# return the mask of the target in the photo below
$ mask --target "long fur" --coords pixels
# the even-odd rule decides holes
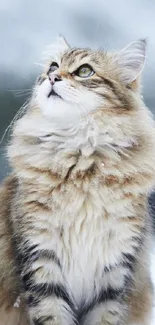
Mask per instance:
[[[151,223],[148,211],[148,195],[155,185],[155,129],[152,117],[142,100],[139,90],[139,75],[142,68],[145,54],[145,41],[139,41],[120,53],[108,53],[83,49],[69,49],[65,43],[64,53],[62,48],[57,58],[59,66],[56,72],[62,80],[54,83],[53,89],[60,97],[48,97],[52,86],[48,78],[51,72],[47,69],[35,87],[27,112],[14,125],[11,142],[8,149],[8,158],[13,169],[12,175],[6,180],[1,189],[0,218],[0,285],[2,289],[0,293],[0,314],[8,319],[2,325],[25,325],[27,316],[31,325],[71,325],[75,324],[86,325],[150,325],[153,295],[149,269],[149,254],[151,247]],[[95,74],[90,78],[82,79],[73,73],[85,62],[93,67]],[[10,307],[10,314],[6,311]]]

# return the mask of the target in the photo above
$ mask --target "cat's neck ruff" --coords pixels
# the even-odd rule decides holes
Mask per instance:
[[[66,127],[53,123],[53,121],[42,116],[30,115],[25,116],[17,124],[15,130],[15,135],[19,138],[23,139],[29,143],[29,141],[36,143],[36,142],[40,143],[42,148],[45,148],[50,151],[52,155],[59,152],[59,151],[67,153],[68,152],[80,152],[83,156],[88,156],[92,155],[96,151],[102,153],[105,147],[109,147],[109,149],[113,149],[115,151],[125,148],[131,147],[135,142],[135,140],[126,136],[123,140],[118,137],[114,139],[110,133],[108,125],[101,129],[95,119],[93,114],[88,115],[73,125],[69,125]]]

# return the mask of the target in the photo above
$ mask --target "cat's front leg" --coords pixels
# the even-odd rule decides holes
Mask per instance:
[[[95,293],[90,303],[83,309],[82,316],[82,325],[128,325],[124,321],[126,318],[126,314],[128,311],[126,300],[126,292],[128,291],[128,287],[130,287],[132,283],[132,265],[128,255],[126,255],[126,260],[123,255],[123,263],[121,259],[119,265],[109,267],[108,269],[105,269],[100,280],[96,279]],[[131,261],[131,255],[130,258]]]
[[[124,325],[122,318],[125,311],[125,307],[123,303],[119,302],[116,298],[115,301],[109,300],[103,303],[100,303],[94,307],[91,311],[86,314],[82,322],[83,325]]]
[[[25,297],[27,302],[28,309],[28,313],[30,318],[30,324],[37,325],[73,325],[76,323],[74,315],[74,305],[71,297],[67,289],[62,273],[61,263],[55,252],[51,250],[47,249],[41,249],[38,245],[34,245],[29,243],[25,245],[27,246],[22,245],[20,249],[20,258],[22,262],[21,265],[22,268],[21,273],[21,277],[23,285]]]

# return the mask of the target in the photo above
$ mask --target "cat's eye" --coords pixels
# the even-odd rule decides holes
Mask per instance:
[[[80,77],[81,78],[86,78],[91,76],[95,73],[91,66],[87,64],[85,64],[81,66],[73,73],[76,75]]]
[[[59,68],[59,66],[56,62],[52,62],[49,68],[48,73],[51,72],[53,72]]]

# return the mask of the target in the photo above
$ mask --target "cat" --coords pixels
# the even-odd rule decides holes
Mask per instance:
[[[149,325],[151,321],[153,297],[153,288],[150,278],[150,256],[152,241],[152,227],[148,209],[148,196],[155,184],[155,127],[152,115],[145,106],[141,93],[141,73],[144,67],[146,55],[146,40],[138,40],[119,51],[111,51],[71,48],[61,36],[49,49],[49,58],[44,70],[35,83],[32,96],[22,116],[15,122],[7,152],[8,160],[12,168],[12,172],[1,186],[0,201],[0,325],[123,325]]]

